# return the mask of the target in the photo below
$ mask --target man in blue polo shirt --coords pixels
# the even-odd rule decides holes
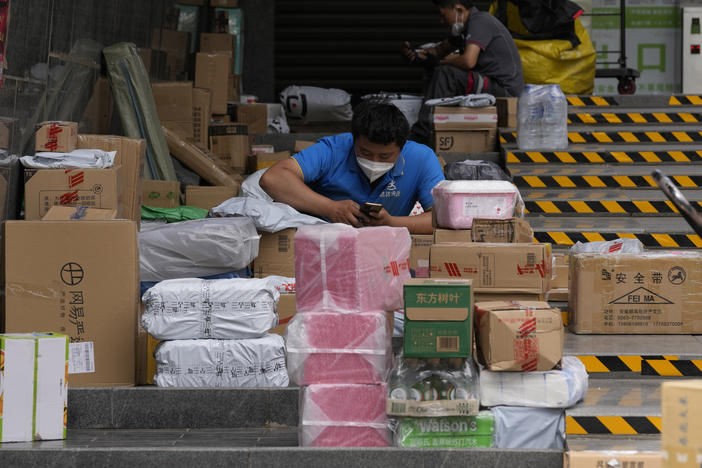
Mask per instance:
[[[432,189],[444,176],[436,155],[426,146],[407,140],[409,125],[403,114],[392,104],[368,102],[358,105],[352,121],[352,133],[322,138],[319,142],[286,160],[279,162],[263,174],[259,184],[273,199],[290,205],[300,211],[321,217],[333,222],[346,223],[356,227],[381,225],[407,227],[412,234],[429,234],[433,231],[430,210],[433,206]],[[378,203],[384,207],[377,213],[362,213],[360,208],[365,202]],[[409,216],[418,200],[426,213],[416,216]]]

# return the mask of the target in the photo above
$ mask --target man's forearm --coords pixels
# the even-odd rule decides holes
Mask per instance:
[[[393,217],[393,226],[398,227],[407,227],[411,234],[433,234],[432,217],[432,213],[429,211],[417,216]]]
[[[275,167],[266,172],[262,178],[260,185],[275,201],[281,202],[291,206],[299,211],[318,216],[328,216],[328,208],[331,201],[330,199],[313,191],[293,172],[289,168]]]

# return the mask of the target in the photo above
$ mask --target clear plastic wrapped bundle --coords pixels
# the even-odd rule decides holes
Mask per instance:
[[[155,384],[160,387],[216,388],[221,387],[288,387],[289,381],[285,361],[284,341],[280,335],[269,334],[261,338],[242,340],[178,340],[161,342],[154,352],[156,367]]]
[[[555,370],[543,372],[497,372],[482,370],[480,376],[481,405],[489,407],[501,405],[552,408],[566,408],[574,405],[584,397],[588,389],[588,375],[584,365],[576,356],[564,356],[562,360],[562,370]]]
[[[389,378],[387,408],[389,414],[397,416],[468,416],[477,414],[480,400],[480,392],[477,369],[470,358],[436,358],[422,359],[398,357]]]
[[[436,219],[438,226],[451,229],[471,229],[474,218],[499,219],[504,219],[519,215],[520,196],[517,187],[510,182],[499,180],[474,181],[468,180],[446,180],[438,183],[432,190],[435,203]]]
[[[393,311],[403,307],[403,283],[410,278],[409,259],[411,240],[408,229],[382,226],[357,229],[342,223],[316,226],[305,226],[298,228],[295,237],[296,300],[298,313],[311,312],[326,312],[353,313],[363,311],[378,310]]]
[[[228,279],[206,280],[193,278],[162,281],[146,291],[142,298],[145,308],[142,318],[142,327],[157,340],[200,339],[242,339],[262,337],[278,324],[277,307],[279,292],[268,279]]]
[[[491,409],[495,420],[495,447],[513,449],[543,449],[564,450],[566,437],[565,428],[565,410],[558,408],[538,408],[503,406],[498,406]]]
[[[489,411],[482,411],[474,416],[456,416],[432,418],[414,417],[407,417],[399,418],[390,422],[394,445],[398,447],[448,448],[474,448],[478,447],[487,448],[494,447],[495,424],[493,414]]]
[[[390,441],[385,406],[385,400],[387,389],[385,385],[334,384],[320,384],[302,387],[300,394],[300,445],[308,447],[381,447],[388,446]]]
[[[384,382],[392,362],[391,339],[391,331],[387,312],[382,311],[350,314],[342,314],[329,312],[297,314],[289,323],[286,334],[286,345],[289,374],[293,383],[300,385],[323,383],[357,383],[368,384]]]
[[[139,232],[140,281],[160,281],[169,279],[202,277],[239,270],[247,266],[258,254],[259,236],[251,219],[242,217],[235,218],[208,218],[163,225]]]

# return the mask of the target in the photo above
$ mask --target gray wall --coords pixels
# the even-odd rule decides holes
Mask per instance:
[[[275,0],[239,0],[239,6],[244,10],[244,33],[245,37],[244,48],[243,86],[244,93],[256,95],[263,102],[278,102],[274,94],[274,42]]]

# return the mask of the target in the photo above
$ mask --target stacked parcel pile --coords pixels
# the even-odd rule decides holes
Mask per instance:
[[[386,380],[392,359],[390,325],[387,313],[402,306],[402,285],[409,276],[410,235],[405,228],[379,227],[356,229],[346,225],[333,224],[322,226],[302,226],[295,235],[295,257],[297,314],[289,324],[286,334],[289,373],[293,382],[302,386],[300,406],[300,444],[304,446],[387,446],[389,442],[385,412]]]

